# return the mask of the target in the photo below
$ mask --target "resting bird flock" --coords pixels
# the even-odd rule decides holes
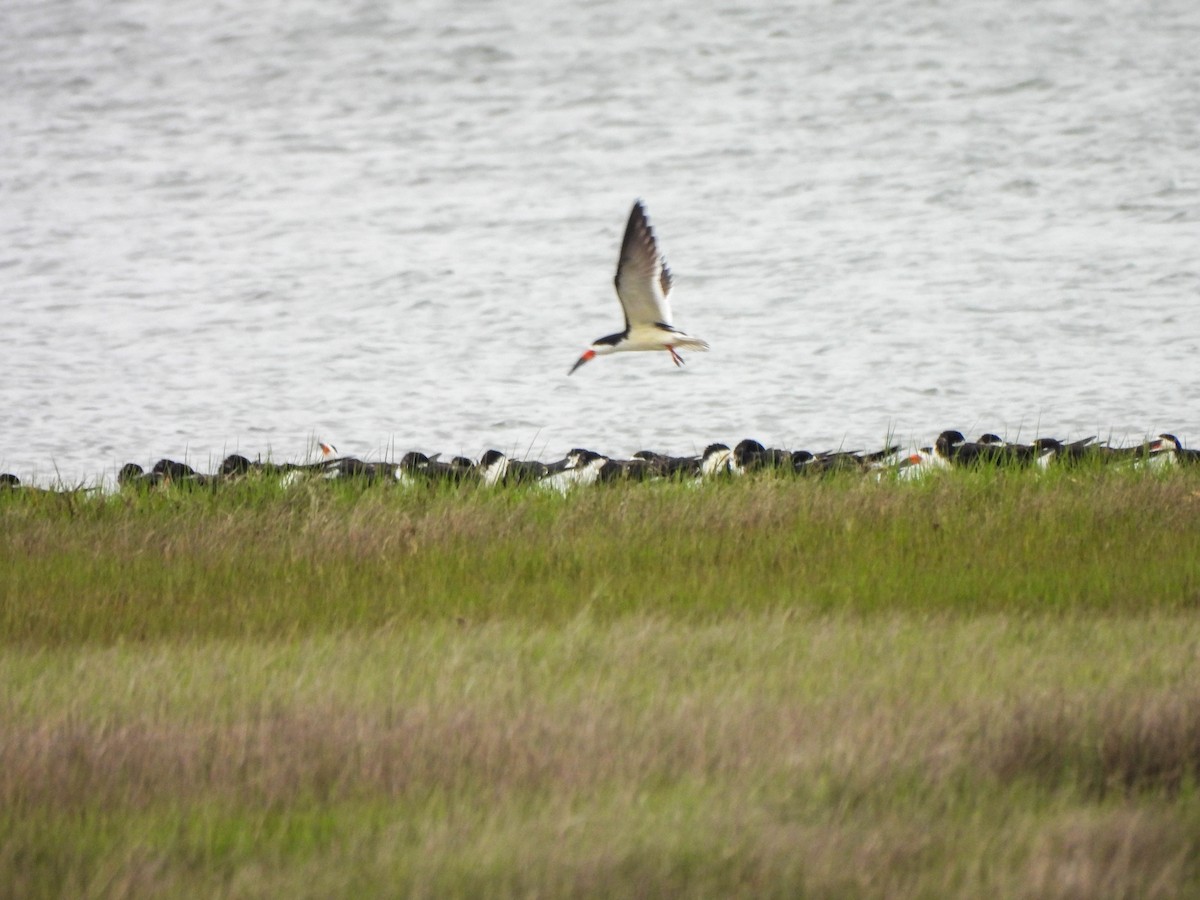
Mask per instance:
[[[667,350],[677,366],[684,362],[677,349],[708,350],[708,344],[677,329],[672,324],[669,296],[672,284],[672,276],[658,247],[641,201],[637,201],[633,206],[622,243],[615,280],[616,292],[625,312],[625,331],[599,338],[580,357],[568,374],[573,374],[579,367],[597,356],[623,351]]]

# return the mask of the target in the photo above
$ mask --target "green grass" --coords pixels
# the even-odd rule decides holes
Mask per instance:
[[[532,490],[362,488],[316,483],[283,490],[269,483],[100,498],[0,495],[0,896],[477,896],[1186,897],[1200,892],[1200,616],[1200,474],[1087,471],[1068,473],[957,473],[916,483],[750,479],[716,485],[617,485],[558,496]]]

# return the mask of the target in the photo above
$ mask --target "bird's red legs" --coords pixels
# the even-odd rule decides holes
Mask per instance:
[[[677,367],[681,366],[685,363],[680,355],[675,350],[673,346],[668,345],[666,349],[670,352],[672,358]]]

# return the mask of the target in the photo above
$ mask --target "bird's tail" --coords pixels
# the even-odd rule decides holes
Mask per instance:
[[[677,349],[699,351],[707,351],[709,348],[709,344],[703,340],[682,333],[678,333],[672,336],[671,343]]]

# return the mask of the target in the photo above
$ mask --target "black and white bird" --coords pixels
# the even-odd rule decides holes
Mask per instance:
[[[565,494],[569,490],[576,486],[584,486],[593,484],[599,479],[602,468],[609,462],[609,458],[597,452],[582,448],[576,448],[569,451],[562,462],[549,464],[550,474],[538,481],[539,486],[553,489]]]
[[[1096,436],[1090,436],[1067,443],[1055,438],[1036,438],[1032,445],[1037,454],[1036,463],[1039,468],[1045,469],[1052,465],[1076,465],[1088,458],[1100,459],[1101,449],[1091,443],[1096,440]]]
[[[1190,448],[1184,448],[1181,441],[1174,434],[1162,433],[1154,440],[1149,442],[1148,446],[1150,462],[1158,464],[1172,464],[1177,463],[1194,464],[1200,462],[1200,449]]]
[[[704,341],[686,334],[673,326],[669,296],[672,285],[672,276],[660,251],[640,199],[633,206],[623,238],[615,280],[616,291],[625,315],[625,330],[599,338],[580,357],[568,374],[574,373],[579,367],[597,356],[626,351],[668,351],[677,366],[684,364],[678,349],[707,350],[710,346]]]

